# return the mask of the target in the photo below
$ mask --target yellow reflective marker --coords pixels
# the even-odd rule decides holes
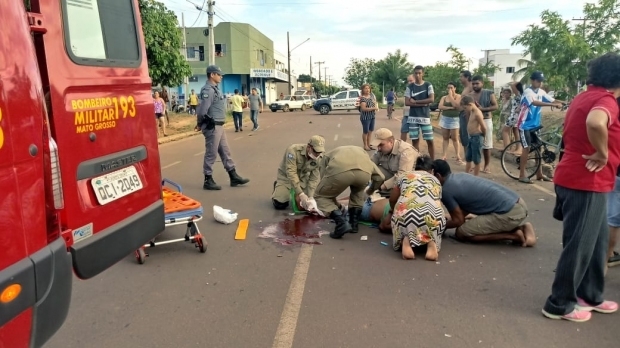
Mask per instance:
[[[245,240],[246,238],[247,230],[249,226],[249,219],[243,219],[239,221],[239,223],[238,228],[237,228],[234,240]]]

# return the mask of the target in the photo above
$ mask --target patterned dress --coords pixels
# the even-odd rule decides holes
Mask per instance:
[[[396,251],[401,250],[403,237],[408,236],[412,248],[426,244],[431,241],[435,242],[439,251],[441,244],[441,238],[446,226],[446,220],[441,202],[442,186],[436,177],[424,171],[409,171],[400,176],[398,180],[398,185],[400,189],[400,196],[395,206],[391,222],[393,238],[393,247]]]

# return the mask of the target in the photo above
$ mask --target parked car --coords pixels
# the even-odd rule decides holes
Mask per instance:
[[[339,92],[327,98],[322,98],[315,101],[313,105],[314,110],[318,111],[322,115],[326,115],[330,112],[334,110],[346,110],[348,111],[357,109],[358,105],[357,105],[359,96],[361,95],[360,90],[356,89],[351,90]]]
[[[303,98],[305,102],[306,108],[312,108],[313,105],[316,99],[313,97],[309,95],[302,95],[301,97]]]
[[[282,99],[278,99],[269,106],[272,112],[277,112],[275,111],[281,110],[285,112],[298,109],[303,111],[307,108],[306,100],[300,96],[294,96],[286,95]]]

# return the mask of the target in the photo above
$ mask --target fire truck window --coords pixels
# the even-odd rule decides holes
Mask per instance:
[[[65,25],[65,37],[70,57],[78,64],[93,65],[122,66],[134,66],[139,64],[140,56],[140,50],[134,12],[133,2],[124,0],[64,0],[63,6]]]

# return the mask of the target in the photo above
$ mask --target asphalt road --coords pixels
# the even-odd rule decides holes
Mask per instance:
[[[445,237],[438,263],[423,260],[405,261],[381,240],[390,243],[390,237],[364,225],[358,235],[347,235],[341,240],[333,240],[326,236],[312,239],[323,244],[285,245],[258,236],[272,225],[297,217],[274,211],[270,203],[272,185],[285,148],[291,143],[305,143],[311,135],[322,134],[327,140],[327,148],[350,144],[361,145],[361,127],[356,112],[321,115],[311,110],[302,112],[260,114],[260,131],[250,132],[251,124],[246,124],[241,134],[228,129],[227,134],[239,174],[252,180],[246,187],[231,188],[221,162],[216,163],[215,180],[224,186],[221,192],[202,191],[202,157],[205,140],[198,136],[160,146],[163,176],[182,184],[185,194],[203,203],[206,213],[199,226],[209,242],[207,254],[201,254],[188,243],[168,244],[151,249],[145,265],[138,265],[132,255],[94,279],[86,281],[75,280],[70,313],[65,325],[46,346],[51,348],[146,347],[293,347],[300,348],[325,347],[615,347],[619,342],[618,315],[595,314],[590,322],[581,324],[546,319],[541,314],[542,305],[549,294],[561,245],[561,225],[551,217],[554,199],[552,184],[524,185],[511,181],[502,173],[497,159],[493,159],[493,174],[485,176],[518,190],[526,201],[539,239],[536,247],[527,249],[504,244],[484,245],[461,244]],[[225,225],[214,222],[211,211],[214,204],[231,209],[250,221],[247,240],[234,241],[237,224]],[[607,278],[607,298],[620,300],[620,268],[611,268]],[[397,133],[401,122],[387,119],[383,110],[377,118],[377,127],[387,127]],[[305,232],[312,234],[334,226],[323,220],[305,225]],[[183,226],[166,229],[162,238],[180,238],[184,232]],[[454,171],[464,171],[450,160]],[[368,235],[368,241],[360,241],[360,235]]]

